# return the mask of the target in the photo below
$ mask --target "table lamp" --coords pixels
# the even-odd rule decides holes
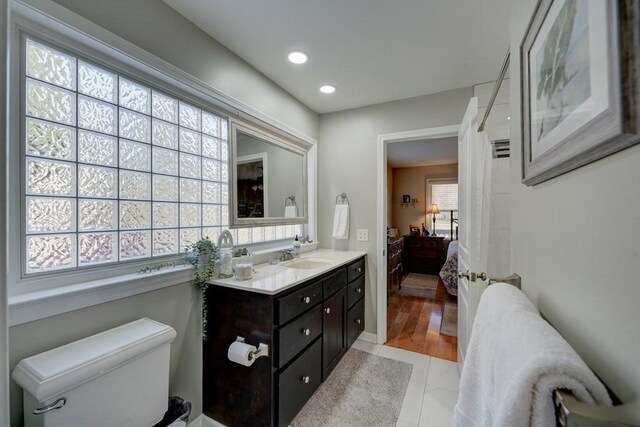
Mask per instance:
[[[436,214],[440,214],[440,211],[437,204],[432,204],[428,211],[427,210],[427,214],[432,214],[433,228],[433,230],[432,235],[436,236]]]

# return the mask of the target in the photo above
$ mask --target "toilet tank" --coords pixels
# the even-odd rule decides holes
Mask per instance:
[[[161,420],[167,408],[170,356],[170,344],[177,334],[173,328],[147,318],[143,318],[135,321],[71,343],[21,360],[13,371],[12,378],[24,389],[24,418],[26,427],[125,427],[149,427]]]

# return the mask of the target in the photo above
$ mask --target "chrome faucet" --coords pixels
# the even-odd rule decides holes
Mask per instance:
[[[282,261],[293,260],[295,255],[292,249],[286,249],[280,251],[281,255],[280,256],[280,261]]]

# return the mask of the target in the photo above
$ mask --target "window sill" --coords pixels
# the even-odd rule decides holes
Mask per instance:
[[[73,311],[99,304],[132,296],[138,294],[188,282],[192,280],[191,266],[182,266],[174,268],[150,273],[137,273],[61,287],[11,296],[8,301],[9,309],[9,326],[14,326]]]

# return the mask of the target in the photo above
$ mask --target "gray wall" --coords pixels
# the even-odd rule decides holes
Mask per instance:
[[[640,259],[640,229],[639,224],[640,192],[640,144],[532,188],[521,185],[520,90],[520,69],[518,49],[537,0],[519,0],[512,3],[511,42],[511,166],[511,268],[523,277],[523,289],[541,311],[603,380],[624,400],[637,399],[640,395],[640,344],[638,328],[640,324],[640,291],[637,270]]]
[[[318,116],[275,84],[200,30],[160,0],[137,0],[133,2],[126,0],[57,0],[58,3],[189,73],[216,89],[313,138],[318,137]],[[172,346],[170,391],[193,402],[193,418],[201,413],[201,376],[200,302],[199,295],[191,284],[182,284],[120,300],[9,328],[9,346],[11,369],[20,359],[145,316],[172,326],[179,335]],[[22,426],[22,390],[12,382],[11,387],[11,426]]]
[[[319,176],[318,183],[318,224],[320,245],[325,248],[360,250],[366,251],[368,255],[367,279],[368,283],[365,305],[365,327],[367,332],[376,333],[376,289],[377,272],[376,248],[378,233],[386,233],[386,230],[377,230],[377,136],[381,134],[460,124],[472,93],[472,87],[449,91],[324,115],[320,117],[320,141],[318,149]],[[351,211],[349,240],[336,241],[331,237],[336,194],[346,192],[350,200]],[[356,242],[356,231],[359,227],[369,230],[369,242]]]

